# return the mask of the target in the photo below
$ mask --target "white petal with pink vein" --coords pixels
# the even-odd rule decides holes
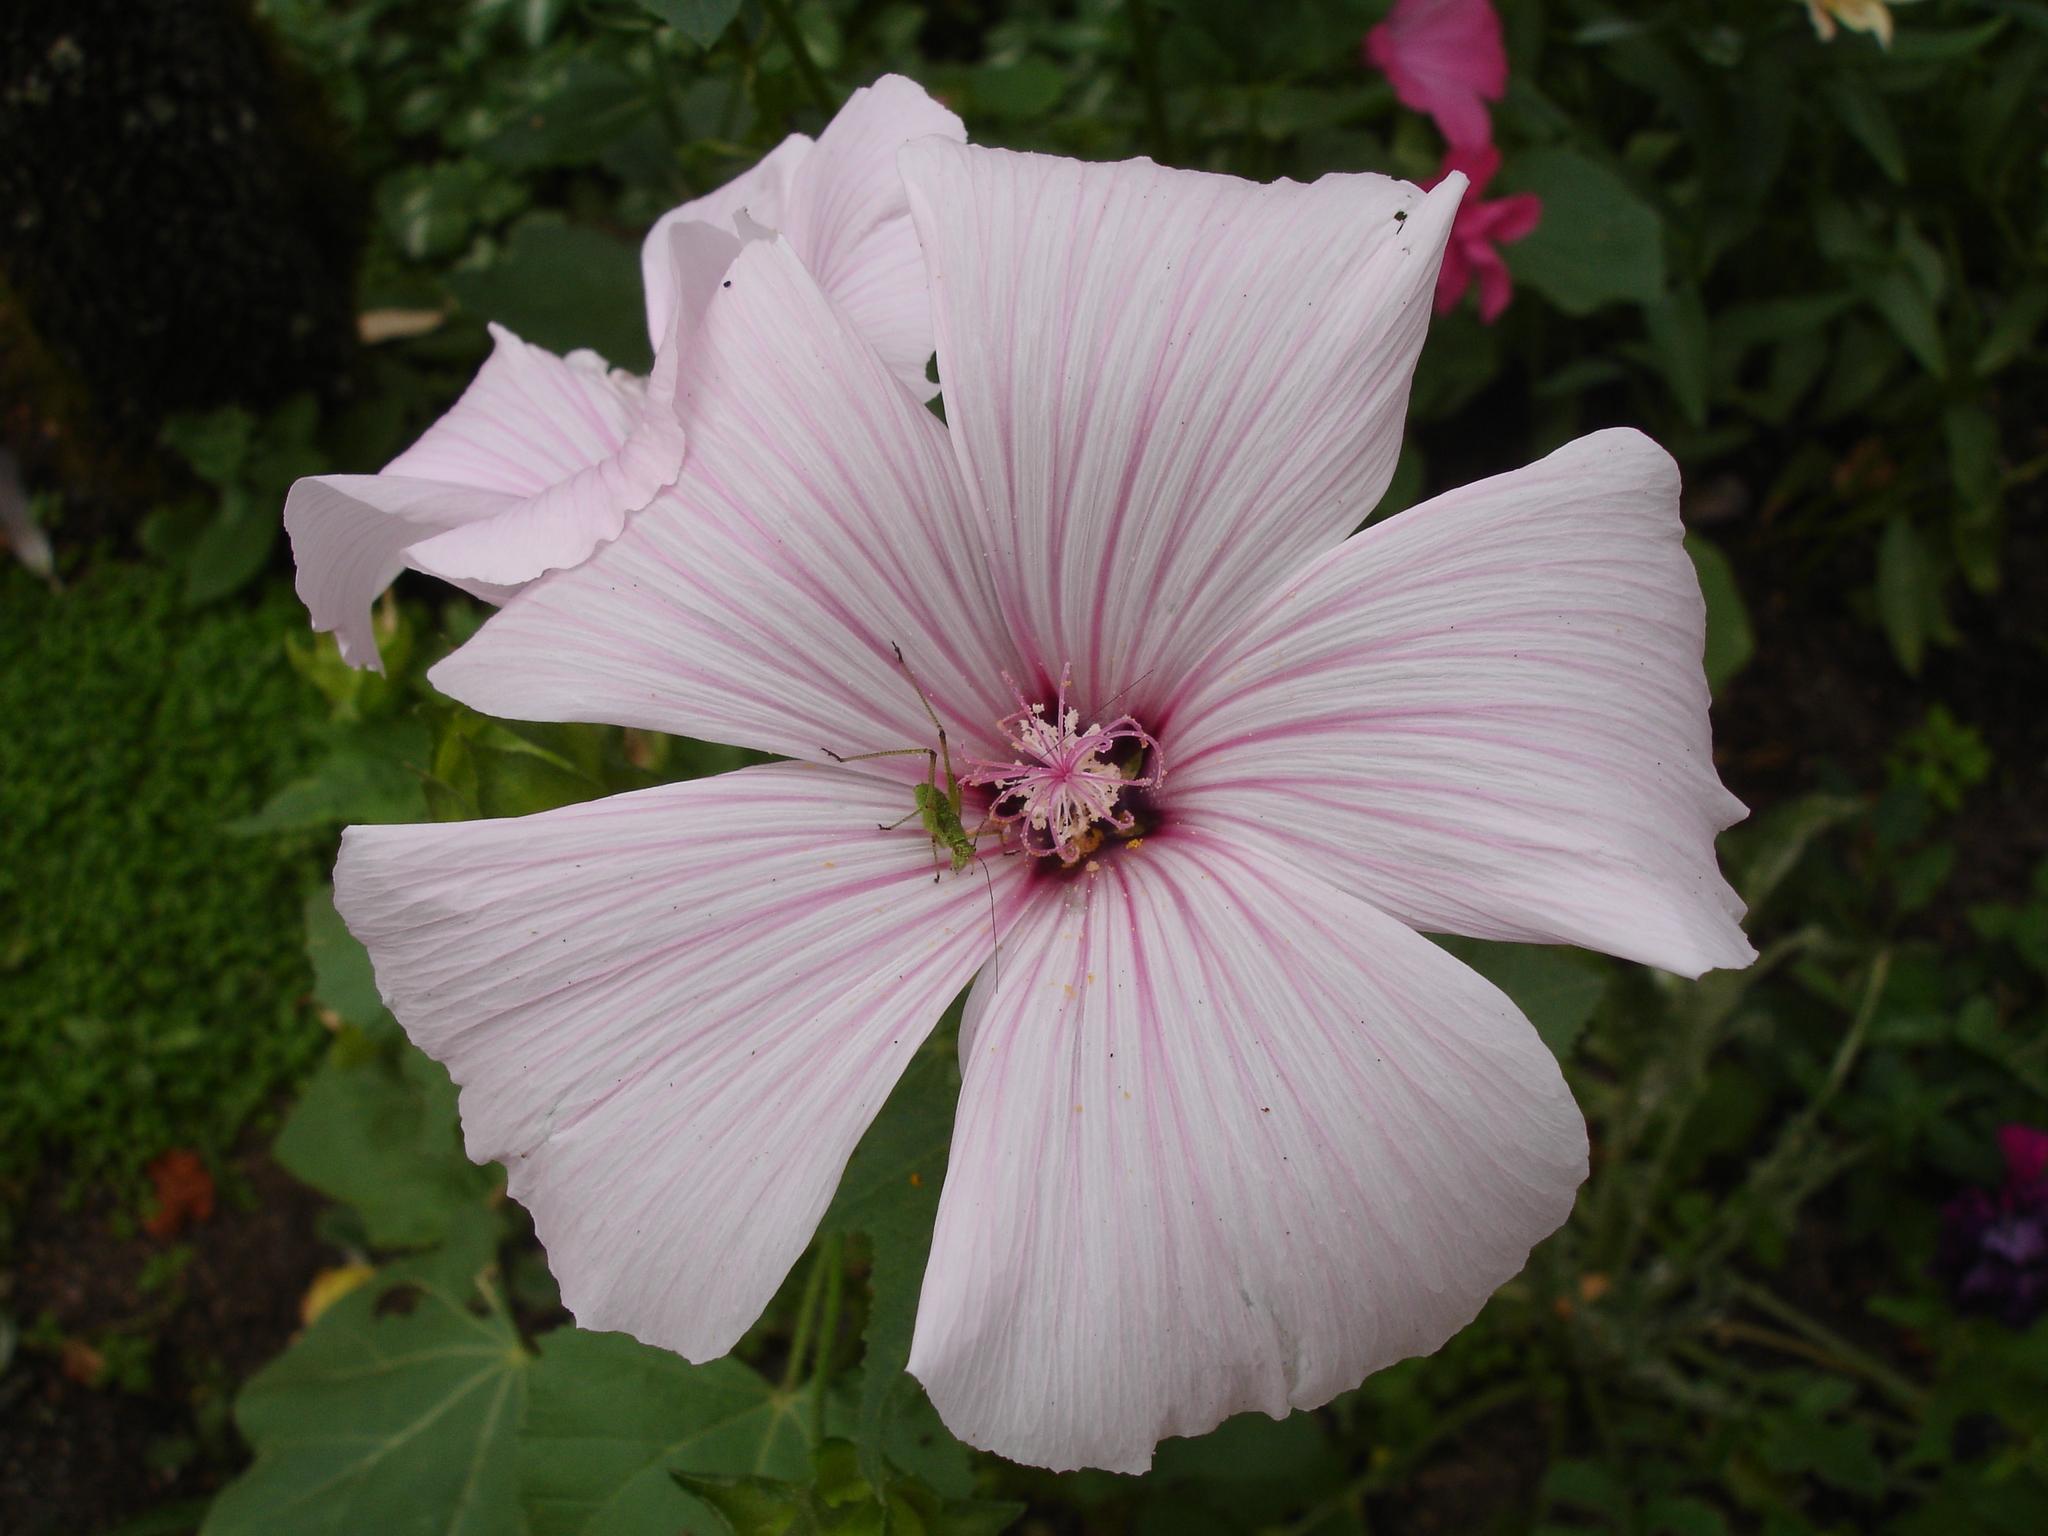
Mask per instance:
[[[1586,1164],[1585,1128],[1553,1057],[1505,995],[1415,932],[1287,865],[1219,838],[1152,839],[1064,900],[1037,900],[1005,937],[1000,988],[978,983],[961,1051],[965,1081],[910,1363],[949,1426],[970,1443],[1055,1469],[1088,1465],[1141,1473],[1161,1437],[1202,1433],[1235,1412],[1318,1406],[1381,1366],[1440,1346],[1566,1215]]]
[[[1714,863],[1713,834],[1746,814],[1714,774],[1703,669],[1705,610],[1678,518],[1678,471],[1670,456],[1640,433],[1617,429],[1579,439],[1532,466],[1461,488],[1366,530],[1297,573],[1194,672],[1166,708],[1177,790],[1204,822],[1285,847],[1291,860],[1417,927],[1505,941],[1583,944],[1689,975],[1755,958],[1736,921],[1743,908]]]
[[[729,1350],[807,1244],[859,1136],[947,1003],[989,956],[991,918],[1013,909],[1023,870],[996,868],[984,879],[934,881],[929,844],[920,834],[877,830],[900,814],[901,786],[852,772],[783,764],[615,797],[516,820],[349,829],[336,870],[336,907],[375,958],[379,989],[419,1046],[446,1064],[458,1084],[469,1155],[505,1162],[512,1194],[529,1207],[567,1304],[585,1327],[623,1330],[701,1361]]]

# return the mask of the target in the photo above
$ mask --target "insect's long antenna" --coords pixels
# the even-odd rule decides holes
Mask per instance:
[[[1116,702],[1140,685],[1157,670],[1156,666],[1127,685],[1094,709],[1093,713],[1099,716],[1107,713]]]
[[[902,755],[922,755],[935,758],[935,754],[928,748],[914,748],[891,749],[867,753],[843,756],[827,748],[820,747],[822,752],[836,763],[845,764],[879,758]]]
[[[985,863],[978,860],[983,870],[991,912],[991,936],[992,946],[991,969],[991,993],[998,991],[1000,984],[1000,939],[998,930],[997,909],[993,893],[992,878]]]
[[[949,793],[955,781],[951,767],[947,734],[928,698],[909,667],[899,644],[892,641],[891,647],[899,666],[904,672],[933,726],[939,743],[939,750],[943,758]]]

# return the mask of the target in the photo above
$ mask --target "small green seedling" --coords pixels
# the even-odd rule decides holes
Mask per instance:
[[[984,828],[968,834],[961,819],[962,791],[951,765],[947,734],[911,671],[899,647],[892,642],[892,650],[933,724],[938,743],[937,748],[899,748],[844,757],[828,748],[823,749],[835,762],[846,763],[899,755],[925,755],[930,769],[928,781],[913,786],[914,809],[894,823],[884,825],[881,830],[892,830],[915,816],[933,843],[935,861],[941,847],[950,854],[952,872],[961,873],[975,863],[977,842]],[[939,782],[943,765],[944,787]]]

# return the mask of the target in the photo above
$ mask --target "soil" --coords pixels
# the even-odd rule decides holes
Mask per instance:
[[[280,1351],[300,1327],[299,1302],[316,1272],[339,1259],[316,1238],[313,1224],[323,1202],[252,1144],[216,1173],[220,1196],[210,1217],[163,1238],[142,1231],[134,1204],[103,1191],[73,1205],[61,1170],[45,1169],[17,1205],[18,1224],[0,1280],[0,1303],[27,1335],[0,1376],[0,1532],[7,1536],[85,1536],[169,1505],[204,1497],[237,1471],[246,1456],[228,1421],[228,1406],[238,1385]],[[165,1524],[161,1536],[187,1527]]]

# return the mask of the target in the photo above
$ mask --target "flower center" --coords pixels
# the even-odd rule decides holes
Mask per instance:
[[[1082,729],[1080,711],[1067,707],[1065,683],[1050,718],[1045,704],[1025,704],[999,724],[1016,755],[1010,763],[971,762],[961,780],[991,789],[988,815],[1007,839],[1014,836],[1026,852],[1072,867],[1091,856],[1110,838],[1128,839],[1140,834],[1138,792],[1157,786],[1163,777],[1156,741],[1129,715]]]

